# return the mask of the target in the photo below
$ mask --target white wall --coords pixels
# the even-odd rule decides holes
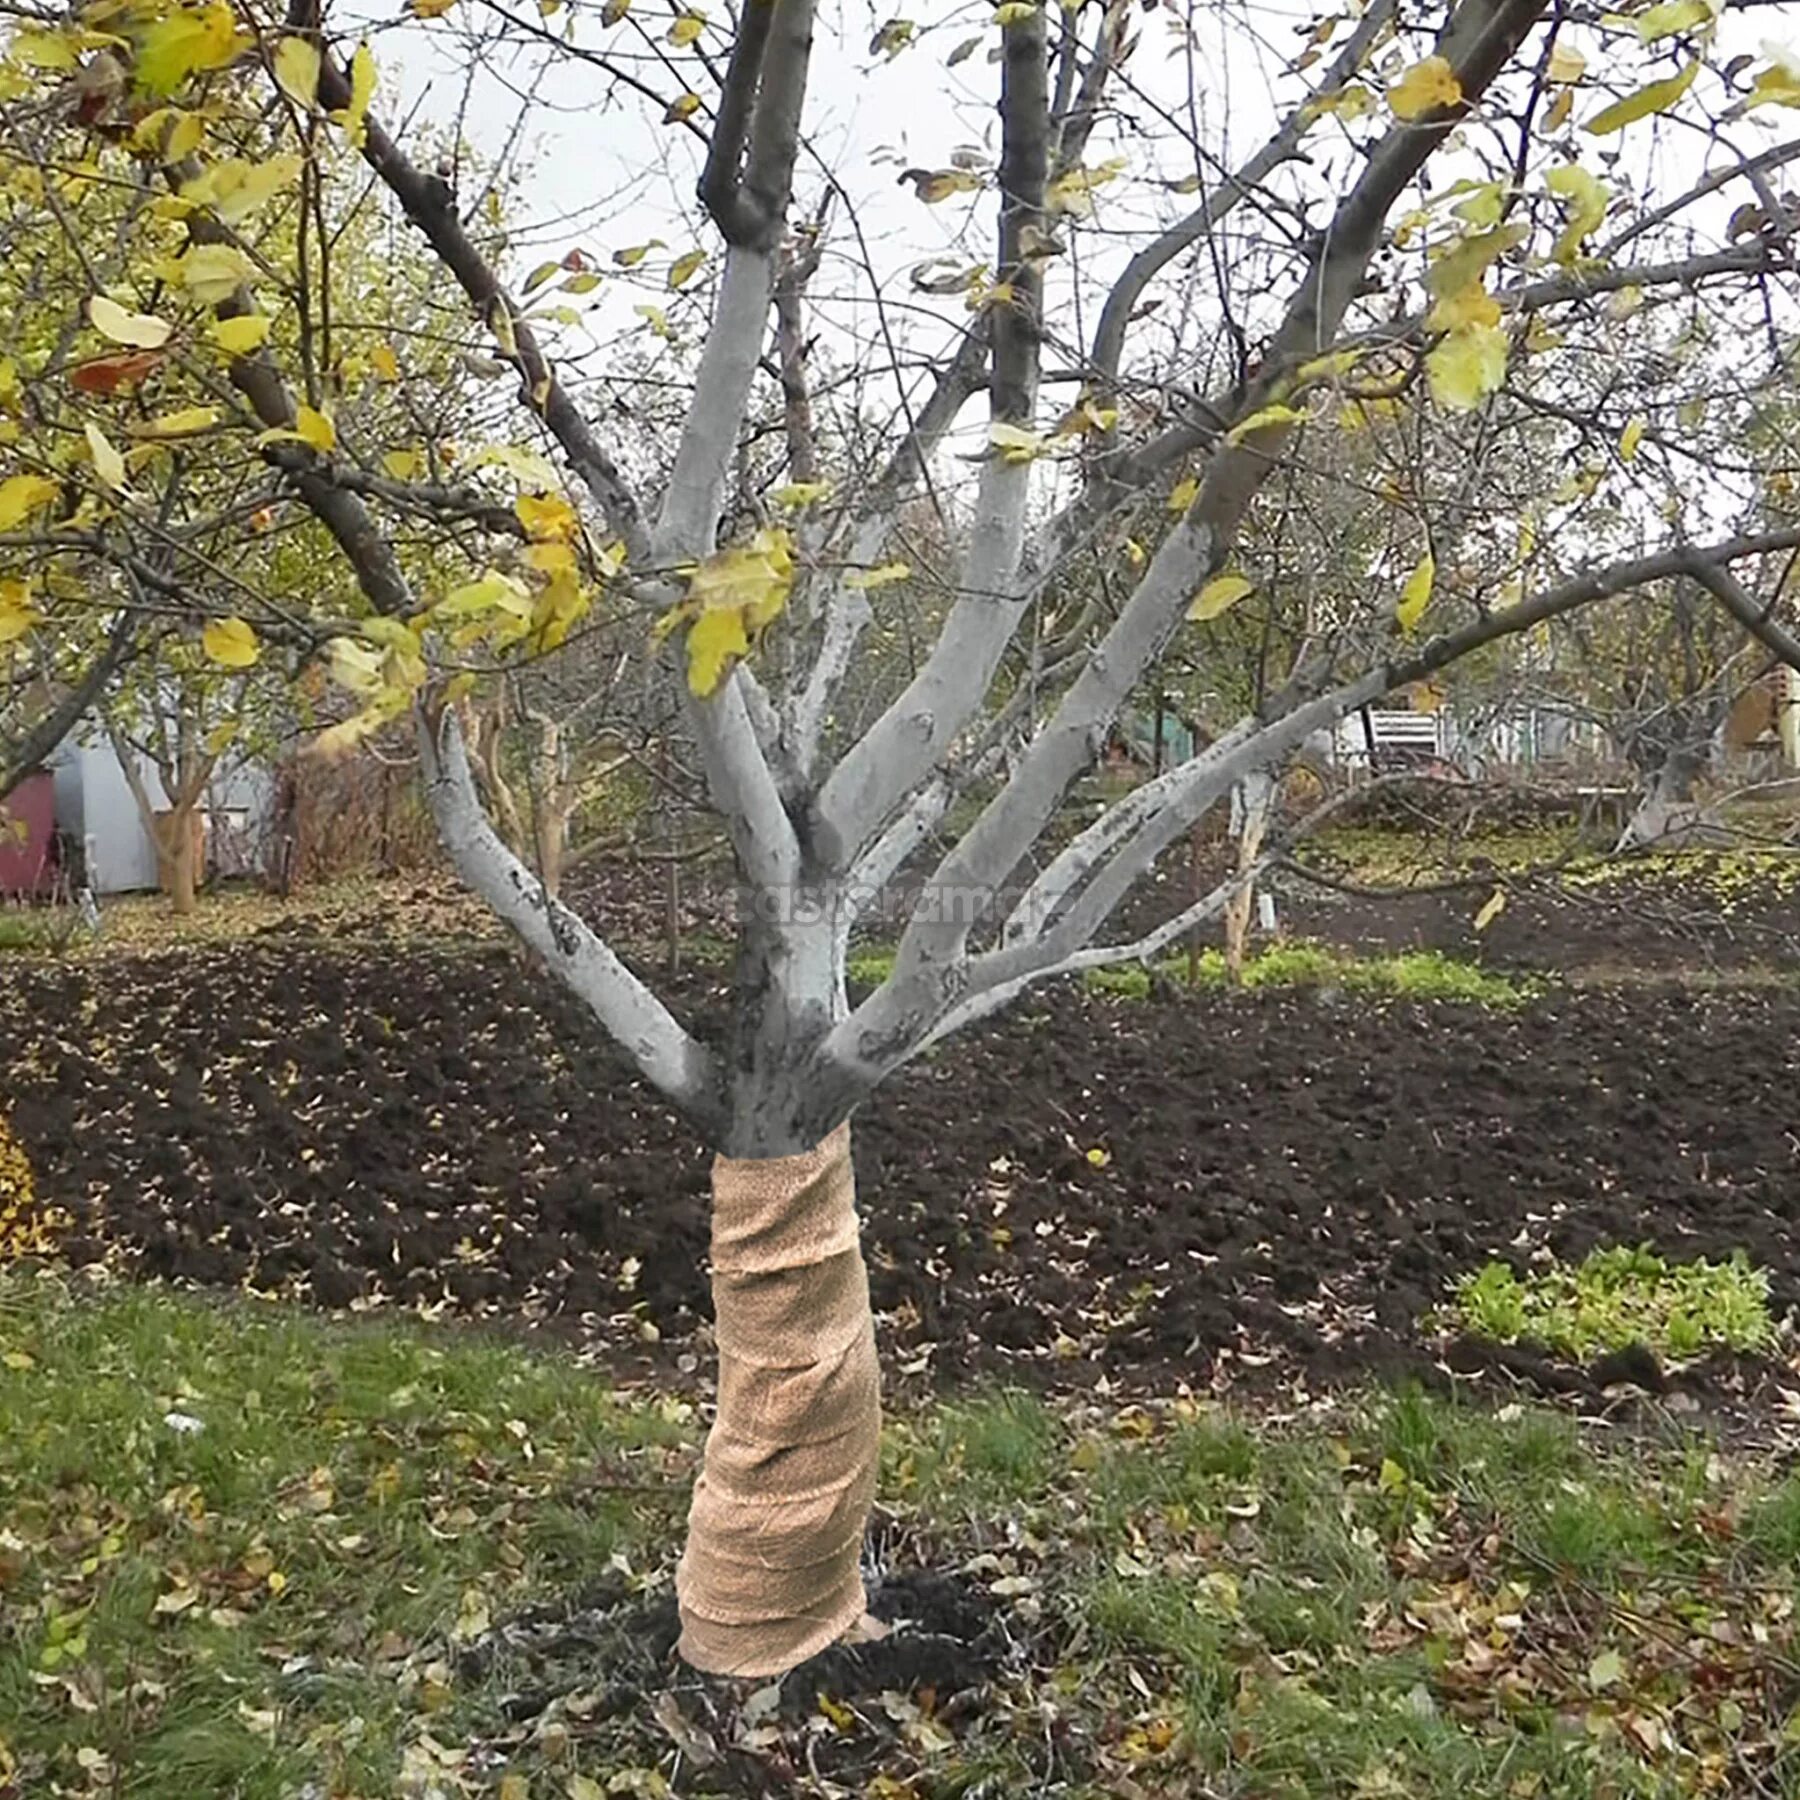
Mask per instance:
[[[155,850],[111,744],[104,735],[91,727],[85,735],[67,740],[54,762],[57,824],[83,845],[89,885],[97,895],[154,890],[158,886]],[[267,815],[273,793],[273,777],[261,766],[239,764],[216,773],[208,798],[217,807],[243,809],[258,826]],[[162,798],[161,784],[152,763],[140,761],[141,778],[154,803]]]

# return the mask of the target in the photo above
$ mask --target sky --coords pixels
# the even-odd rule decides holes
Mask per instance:
[[[329,16],[339,32],[369,32],[382,68],[381,110],[416,130],[458,119],[479,158],[516,163],[516,191],[507,202],[515,287],[532,267],[578,249],[606,277],[559,339],[584,376],[604,376],[623,359],[660,355],[677,378],[689,364],[657,341],[639,307],[660,308],[689,348],[702,338],[718,242],[692,199],[701,143],[608,72],[555,46],[558,34],[669,99],[688,81],[708,99],[713,89],[696,51],[667,44],[672,0],[635,0],[626,19],[607,26],[593,3],[543,14],[519,0],[510,15],[544,40],[501,42],[496,0],[458,0],[429,23],[340,8]],[[960,297],[932,298],[915,289],[910,272],[936,258],[964,267],[990,258],[994,211],[991,192],[925,206],[900,172],[997,155],[998,34],[989,5],[918,5],[914,41],[892,58],[869,46],[891,11],[825,0],[817,32],[796,212],[809,212],[830,181],[838,189],[826,265],[813,291],[818,332],[839,360],[882,361],[890,348],[938,354],[967,316]],[[1136,89],[1094,137],[1087,164],[1123,155],[1128,173],[1098,193],[1097,215],[1053,274],[1067,338],[1085,339],[1103,283],[1158,225],[1194,202],[1168,190],[1195,162],[1174,126],[1191,119],[1201,144],[1228,167],[1258,146],[1315,82],[1352,25],[1346,10],[1310,73],[1290,68],[1322,15],[1300,4],[1225,3],[1137,13],[1142,42],[1128,69]],[[1543,165],[1572,153],[1618,188],[1670,197],[1732,149],[1751,153],[1792,132],[1795,114],[1768,109],[1716,124],[1716,142],[1672,117],[1599,141],[1578,129],[1610,97],[1682,65],[1683,40],[1642,49],[1631,27],[1588,18],[1559,37],[1589,63],[1561,149],[1546,150],[1526,185],[1540,189]],[[1358,127],[1322,120],[1306,138],[1307,162],[1282,178],[1315,227],[1359,165],[1359,144],[1386,122],[1381,110]],[[1258,310],[1286,300],[1297,258],[1259,221],[1257,242],[1221,240],[1224,280],[1253,335]],[[1768,40],[1800,42],[1800,5],[1777,5],[1723,17],[1709,67],[1690,96],[1717,122],[1733,101],[1712,69]],[[1216,336],[1217,290],[1191,266],[1160,289],[1164,310],[1149,331],[1193,308],[1191,347]],[[1478,123],[1429,170],[1438,195],[1512,143]],[[1749,191],[1737,183],[1679,223],[1699,244],[1722,242],[1725,219]],[[1381,52],[1371,78],[1377,91],[1427,46],[1416,36]],[[695,248],[713,256],[680,294],[669,291],[670,264]],[[724,8],[712,5],[698,49],[719,55],[730,41]],[[613,253],[661,240],[632,271],[615,268]],[[963,420],[964,449],[979,448],[978,407]],[[1071,398],[1066,389],[1046,398],[1046,420]],[[974,51],[949,68],[951,51],[973,41]]]

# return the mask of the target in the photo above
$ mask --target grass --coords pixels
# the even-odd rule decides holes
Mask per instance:
[[[878,1539],[894,1564],[922,1562],[990,1590],[1018,1652],[1008,1675],[976,1710],[923,1734],[894,1731],[909,1699],[802,1708],[757,1750],[795,1765],[862,1746],[864,1773],[846,1787],[888,1800],[1136,1793],[1225,1797],[1628,1796],[1797,1791],[1795,1622],[1800,1480],[1704,1441],[1589,1442],[1569,1419],[1532,1411],[1479,1412],[1406,1392],[1269,1423],[1197,1403],[1062,1403],[1005,1393],[963,1396],[888,1422]],[[0,1281],[0,1794],[339,1800],[427,1792],[584,1800],[610,1793],[741,1794],[725,1766],[683,1762],[649,1702],[607,1705],[607,1651],[589,1647],[570,1691],[519,1724],[519,1692],[549,1677],[507,1655],[467,1656],[489,1628],[610,1568],[624,1587],[665,1584],[683,1515],[699,1421],[677,1400],[619,1396],[576,1360],[417,1325],[330,1322],[263,1303],[212,1304],[141,1288],[93,1288],[16,1269]]]
[[[1550,1261],[1522,1278],[1508,1265],[1494,1261],[1459,1283],[1451,1311],[1456,1322],[1477,1335],[1504,1342],[1531,1340],[1561,1354],[1581,1359],[1638,1343],[1665,1357],[1683,1361],[1714,1349],[1748,1352],[1768,1350],[1776,1339],[1768,1306],[1769,1276],[1740,1255],[1725,1261],[1670,1262],[1647,1247],[1605,1247],[1594,1250],[1578,1265]]]
[[[1247,990],[1330,987],[1386,998],[1507,1008],[1523,1004],[1534,992],[1532,985],[1464,960],[1428,950],[1384,956],[1361,956],[1307,940],[1272,945],[1246,959],[1240,984]],[[1166,958],[1152,967],[1129,965],[1090,969],[1082,977],[1090,991],[1125,999],[1146,999],[1158,978],[1174,985],[1219,990],[1233,985],[1222,950],[1208,948],[1191,964],[1186,954]]]

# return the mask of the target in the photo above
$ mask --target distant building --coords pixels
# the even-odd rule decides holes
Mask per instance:
[[[0,855],[0,895],[22,896],[51,890],[60,870],[98,895],[154,890],[159,885],[157,859],[151,838],[108,737],[92,726],[63,743],[42,774],[28,778],[7,804],[8,814],[25,821],[29,841],[0,822],[0,838],[10,838],[17,855]],[[263,764],[241,760],[222,763],[211,781],[203,807],[206,875],[211,879],[260,873],[275,793],[275,775]],[[143,783],[154,800],[163,796],[156,768],[145,758],[140,764]]]

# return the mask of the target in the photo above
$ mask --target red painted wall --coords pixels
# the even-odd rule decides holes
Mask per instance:
[[[49,772],[28,776],[0,805],[0,895],[28,895],[49,887],[52,877],[51,856],[54,828],[54,781]]]

